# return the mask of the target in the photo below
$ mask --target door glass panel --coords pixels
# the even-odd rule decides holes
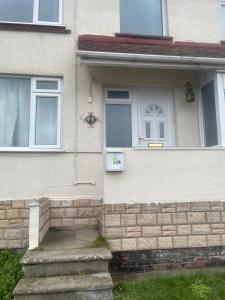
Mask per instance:
[[[109,147],[132,147],[132,136],[131,113],[131,105],[129,104],[107,104],[106,107],[106,146]]]
[[[213,146],[218,144],[217,126],[216,111],[215,100],[214,85],[214,81],[212,81],[207,84],[201,89],[202,94],[203,114],[204,124],[205,144],[208,147]]]
[[[147,122],[145,123],[146,131],[146,139],[150,139],[151,137],[151,122]]]
[[[160,122],[159,125],[159,137],[160,139],[164,139],[165,137],[165,124],[162,122]]]

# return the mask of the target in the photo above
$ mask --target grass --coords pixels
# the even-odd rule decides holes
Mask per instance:
[[[106,239],[107,238],[101,237],[103,236],[98,236],[92,244],[91,247],[96,248],[105,248],[110,249],[110,246]]]
[[[17,283],[21,277],[22,275],[22,270],[19,262],[22,255],[23,254],[6,250],[8,251],[4,251],[0,252],[0,300],[11,300],[12,298],[12,292]]]
[[[123,283],[117,286],[114,290],[114,300],[225,300],[225,272],[211,273],[203,272],[193,276],[188,276],[160,277],[155,277],[147,280],[136,282],[131,282]]]

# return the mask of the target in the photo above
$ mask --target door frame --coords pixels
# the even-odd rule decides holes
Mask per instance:
[[[113,86],[104,86],[104,117],[103,115],[104,124],[103,128],[104,128],[103,136],[104,140],[104,148],[106,148],[106,114],[105,109],[107,104],[131,104],[132,132],[132,148],[144,148],[139,145],[139,133],[140,135],[139,128],[140,121],[139,106],[139,100],[137,96],[137,91],[147,91],[147,92],[151,91],[156,93],[165,94],[169,102],[168,109],[168,129],[169,143],[168,141],[169,146],[163,148],[176,147],[175,130],[175,114],[174,95],[173,88],[153,87],[131,87],[121,86],[117,87]],[[119,91],[124,90],[129,91],[130,96],[129,100],[111,99],[107,99],[107,91],[110,90]]]

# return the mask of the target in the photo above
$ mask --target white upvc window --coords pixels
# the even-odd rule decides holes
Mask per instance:
[[[0,22],[13,23],[33,24],[48,25],[62,25],[63,21],[63,0],[0,0]]]
[[[143,35],[162,36],[167,35],[167,17],[166,0],[120,0],[120,29],[121,33]]]
[[[0,151],[17,151],[42,150],[47,150],[47,151],[60,149],[61,145],[61,98],[62,86],[60,79],[50,78],[36,78],[14,77],[1,77],[0,78]]]

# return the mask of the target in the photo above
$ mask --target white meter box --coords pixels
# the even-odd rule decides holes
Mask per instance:
[[[125,166],[124,159],[124,153],[121,151],[107,151],[106,154],[106,171],[113,172],[119,172],[124,171]]]

